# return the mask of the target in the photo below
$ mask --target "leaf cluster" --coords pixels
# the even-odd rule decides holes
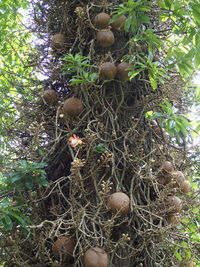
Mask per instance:
[[[69,53],[62,58],[63,62],[63,74],[71,74],[73,75],[69,82],[69,83],[71,86],[81,84],[92,84],[96,81],[98,77],[98,73],[94,72],[91,72],[92,69],[96,68],[96,66],[90,64],[90,61],[88,57],[84,56],[83,56],[78,53],[74,55],[73,55]]]
[[[143,0],[135,1],[129,0],[121,4],[114,9],[112,20],[111,18],[110,23],[112,23],[114,22],[122,16],[124,15],[128,17],[127,18],[125,21],[124,26],[125,31],[130,32],[134,34],[136,33],[141,25],[141,24],[150,22],[149,16],[146,14],[145,13],[151,10],[151,6],[150,8],[148,1]]]
[[[20,204],[16,206],[13,206],[12,200],[8,198],[4,198],[4,199],[0,201],[0,228],[2,228],[6,230],[11,230],[18,225],[22,226],[23,228],[23,232],[28,234],[29,230],[26,226],[32,223],[28,215],[30,209],[31,208],[24,204]]]
[[[151,111],[146,113],[146,117],[151,120],[154,119],[159,119],[159,123],[161,127],[165,128],[165,129],[171,137],[174,137],[179,144],[182,144],[185,140],[186,136],[190,135],[189,134],[190,128],[191,126],[189,121],[183,116],[179,114],[176,114],[174,107],[172,106],[168,100],[169,99],[163,99],[163,104],[159,104],[158,107],[160,107],[162,111],[163,112],[155,112]]]
[[[5,174],[5,179],[6,177],[5,184],[6,182],[8,188],[11,190],[16,187],[19,190],[34,190],[37,186],[41,187],[49,185],[48,184],[45,171],[43,168],[48,165],[46,163],[28,162],[25,160],[20,160],[18,163],[18,167],[13,167],[13,171]]]

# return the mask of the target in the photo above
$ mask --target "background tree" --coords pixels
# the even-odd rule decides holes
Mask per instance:
[[[28,3],[24,2],[11,5],[5,0],[0,7],[4,14],[2,26],[4,39],[14,35],[14,41],[8,42],[1,46],[4,57],[2,64],[1,86],[5,96],[1,101],[2,109],[2,148],[6,157],[2,158],[0,221],[1,225],[1,258],[5,266],[98,266],[90,265],[88,255],[97,256],[104,266],[176,266],[180,264],[187,266],[193,262],[198,262],[198,248],[199,236],[194,233],[198,228],[197,186],[191,193],[191,183],[187,144],[191,141],[190,130],[192,126],[187,118],[183,117],[185,111],[183,86],[200,63],[198,50],[199,44],[200,4],[189,1],[131,1],[49,1],[30,1],[29,6],[30,20],[25,27],[19,28],[18,10]],[[29,45],[34,39],[35,47]],[[199,124],[195,125],[197,133]]]

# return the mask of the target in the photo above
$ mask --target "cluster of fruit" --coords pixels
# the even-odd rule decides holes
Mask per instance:
[[[162,168],[161,173],[157,176],[157,180],[161,187],[162,188],[168,185],[174,189],[171,191],[178,191],[178,193],[183,193],[185,194],[190,192],[191,190],[191,185],[189,181],[185,179],[185,175],[180,171],[175,169],[173,164],[169,161],[164,161],[162,164]],[[174,225],[178,223],[179,223],[179,218],[178,214],[181,212],[182,208],[182,202],[180,198],[173,194],[164,198],[164,209],[167,209],[167,215],[168,221]]]
[[[76,241],[68,236],[64,235],[66,236],[62,236],[55,241],[52,248],[52,251],[54,255],[57,259],[62,259],[65,261],[69,261],[73,256],[74,251],[76,247]],[[130,199],[125,193],[121,192],[117,192],[112,194],[108,197],[107,204],[107,208],[113,213],[118,215],[119,216],[123,216],[127,214],[129,212],[130,208]],[[95,266],[107,267],[108,265],[108,256],[107,254],[102,248],[98,247],[92,247],[87,250],[86,251],[83,256],[83,265],[86,267],[97,267]]]

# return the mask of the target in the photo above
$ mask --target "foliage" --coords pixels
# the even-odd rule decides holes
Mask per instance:
[[[32,74],[32,68],[27,66],[27,62],[29,58],[28,54],[31,49],[30,41],[31,33],[23,26],[21,21],[23,17],[20,13],[23,9],[27,9],[30,3],[26,0],[18,0],[14,1],[6,0],[2,0],[0,3],[0,17],[1,21],[0,26],[0,90],[1,94],[0,105],[0,152],[7,150],[7,146],[9,142],[9,137],[7,134],[7,129],[12,127],[13,124],[19,114],[16,110],[16,105],[22,101],[22,98],[30,99],[30,77]]]
[[[125,55],[124,60],[129,60],[130,63],[132,63],[132,66],[128,68],[130,70],[129,73],[130,80],[134,79],[135,77],[136,76],[143,71],[147,71],[150,82],[151,85],[153,89],[157,89],[159,83],[160,84],[164,84],[165,80],[169,77],[168,76],[165,69],[162,68],[161,64],[157,61],[153,61],[153,56],[151,53],[147,56],[142,53],[139,54],[139,53],[134,56],[126,56]]]
[[[36,186],[42,187],[43,186],[47,186],[48,184],[46,177],[46,172],[41,168],[43,168],[48,165],[46,163],[28,162],[24,160],[20,160],[18,163],[19,165],[17,168],[13,167],[14,172],[10,172],[6,174],[5,175],[6,179],[5,183],[7,184],[7,188],[9,188],[9,190],[16,188],[19,190],[34,190]]]
[[[2,200],[0,202],[0,227],[3,227],[3,229],[10,230],[15,226],[20,225],[24,228],[24,234],[29,230],[25,227],[31,223],[28,213],[31,209],[25,203],[26,201],[23,196],[23,191],[31,190],[32,194],[36,191],[41,187],[49,185],[46,178],[46,173],[43,168],[48,165],[46,163],[28,162],[24,160],[18,161],[18,167],[11,167],[12,172],[10,172],[3,174],[0,183],[1,192],[0,196]],[[16,201],[13,202],[11,198],[7,198],[6,195],[14,194]]]
[[[200,235],[198,230],[200,225],[199,226],[200,218],[200,210],[199,206],[196,206],[191,209],[188,215],[183,218],[180,225],[178,226],[180,233],[183,233],[185,237],[185,240],[181,240],[183,241],[177,243],[174,248],[174,254],[177,259],[181,264],[185,263],[186,264],[189,262],[194,262],[196,266],[200,266],[200,259],[199,255],[195,255],[193,254],[193,250],[191,246],[191,243],[195,244],[199,244],[200,242]]]
[[[162,113],[158,112],[155,112],[151,111],[146,113],[146,117],[151,120],[154,119],[159,119],[159,123],[161,127],[164,127],[170,136],[175,138],[176,139],[178,143],[183,143],[184,140],[185,142],[185,137],[189,134],[190,126],[190,122],[183,116],[179,114],[176,114],[174,108],[167,99],[163,99],[163,104],[158,104],[158,108],[159,106],[163,112]]]
[[[144,13],[151,10],[151,6],[150,8],[148,1],[143,0],[135,1],[129,0],[125,2],[116,7],[114,12],[113,13],[113,17],[110,21],[110,23],[114,22],[120,17],[123,15],[126,15],[127,17],[126,22],[125,20],[124,27],[125,31],[129,32],[129,31],[134,34],[137,32],[142,23],[149,23],[150,21],[149,16]]]
[[[78,54],[73,55],[69,53],[62,58],[63,62],[63,74],[73,74],[73,75],[69,82],[70,85],[87,84],[92,84],[96,81],[98,77],[98,73],[91,73],[91,69],[94,68],[96,68],[96,66],[90,64],[90,61],[88,57],[84,56],[81,55],[77,53]]]
[[[97,144],[94,146],[94,151],[100,154],[105,153],[106,149],[106,148],[105,144],[101,143]]]
[[[183,77],[187,77],[191,75],[195,69],[199,68],[200,64],[200,57],[199,53],[200,41],[200,2],[191,0],[187,1],[178,1],[166,0],[164,1],[159,1],[158,4],[160,5],[162,12],[160,15],[160,20],[164,23],[168,23],[169,27],[169,33],[165,40],[165,44],[166,54],[165,59],[169,63],[168,67],[172,68],[177,65],[180,72]]]
[[[19,225],[24,228],[23,229],[24,233],[28,232],[29,230],[26,226],[31,224],[31,221],[28,215],[28,211],[31,209],[24,204],[21,205],[19,204],[15,206],[14,207],[12,200],[8,198],[4,198],[4,199],[0,201],[0,228],[2,228],[6,230],[11,230],[18,225]]]
[[[167,70],[177,67],[184,79],[192,75],[195,69],[199,68],[200,64],[200,57],[199,53],[200,43],[200,4],[193,1],[183,1],[175,0],[177,1],[168,0],[158,1],[158,4],[162,11],[160,14],[160,22],[169,26],[167,30],[163,27],[158,33],[155,31],[141,27],[141,24],[148,23],[150,22],[149,12],[151,13],[155,7],[150,5],[152,4],[147,1],[143,1],[143,0],[135,2],[130,0],[123,3],[115,8],[111,22],[116,21],[120,16],[124,15],[128,16],[125,22],[125,30],[135,34],[128,42],[133,43],[133,47],[148,46],[148,55],[145,56],[137,54],[135,69],[130,73],[131,80],[142,71],[146,69],[149,71],[149,78],[153,89],[158,88],[158,83],[162,83],[167,77]],[[161,64],[157,62],[152,62],[152,57],[157,51],[160,51],[165,61],[165,70],[161,68]]]

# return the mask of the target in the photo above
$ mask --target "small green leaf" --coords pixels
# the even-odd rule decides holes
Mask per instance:
[[[197,53],[196,52],[194,60],[195,64],[195,67],[198,68],[199,68],[200,64],[200,54],[198,50]]]
[[[131,80],[137,76],[140,72],[144,70],[145,69],[142,68],[138,69],[134,71],[130,71],[128,74],[128,75],[130,79]]]
[[[164,3],[165,1],[165,5],[169,10],[171,8],[172,0],[165,0]]]
[[[3,226],[5,229],[10,230],[13,228],[13,223],[11,219],[8,215],[4,215],[3,219],[2,217]]]
[[[181,263],[182,259],[182,256],[177,252],[176,251],[175,256]]]
[[[100,143],[94,146],[94,148],[95,152],[100,153],[100,154],[105,153],[106,149],[106,148],[105,144],[101,143]]]
[[[193,16],[197,24],[200,25],[200,4],[196,3],[192,3],[191,5],[192,11]]]
[[[158,85],[156,80],[150,73],[149,75],[150,83],[153,89],[157,89]]]

